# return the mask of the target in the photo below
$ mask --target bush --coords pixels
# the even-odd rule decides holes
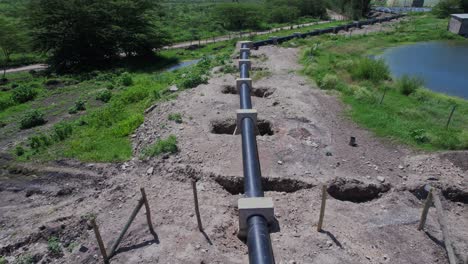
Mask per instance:
[[[339,82],[339,80],[337,76],[333,74],[326,74],[320,82],[320,86],[322,89],[333,90],[331,89],[336,89]]]
[[[71,124],[65,123],[59,123],[54,126],[52,137],[55,141],[62,141],[69,137],[73,132],[73,128]]]
[[[69,114],[75,114],[80,111],[85,111],[86,109],[86,102],[87,101],[79,99],[81,100],[76,101],[74,106],[72,106],[69,110]]]
[[[55,256],[59,256],[62,254],[62,250],[60,242],[58,238],[56,237],[50,237],[48,241],[48,247],[47,247],[50,253]]]
[[[206,84],[208,80],[208,78],[203,76],[203,74],[196,71],[194,71],[189,73],[188,73],[177,86],[183,89],[187,89],[196,87],[201,84]]]
[[[106,103],[111,99],[112,95],[111,91],[106,89],[107,90],[102,90],[98,92],[96,96],[96,100],[102,101],[102,102]]]
[[[22,254],[24,255],[20,255],[15,261],[15,264],[32,264],[34,263],[34,259],[31,255],[27,254]]]
[[[15,149],[15,153],[17,156],[21,156],[24,155],[25,151],[23,147],[21,146],[16,146]],[[0,263],[1,264],[1,261]]]
[[[359,61],[351,71],[351,76],[352,74],[353,79],[364,80],[369,80],[375,83],[385,80],[388,80],[390,77],[390,75],[388,67],[382,59],[375,60],[368,58],[364,58]]]
[[[175,135],[170,135],[167,139],[163,140],[161,139],[159,140],[155,143],[142,151],[143,156],[149,157],[153,157],[164,153],[176,153],[178,150],[177,143],[177,139]]]
[[[29,138],[29,145],[31,148],[32,149],[36,151],[40,150],[40,149],[51,145],[52,144],[52,140],[44,134],[41,133],[41,134],[33,136]]]
[[[31,110],[24,115],[20,121],[20,128],[22,129],[26,129],[42,125],[46,123],[46,120],[44,119],[44,115],[41,111],[37,110]]]
[[[414,93],[418,90],[418,88],[422,87],[424,83],[422,79],[418,77],[410,77],[406,75],[405,75],[397,81],[397,86],[400,92],[404,95],[408,96]]]
[[[124,72],[121,76],[121,81],[122,85],[127,86],[129,86],[133,85],[133,80],[131,76],[128,72]]]
[[[14,88],[11,98],[12,100],[17,103],[24,103],[33,100],[37,95],[37,93],[32,87],[28,86],[21,86],[15,89]]]
[[[171,121],[173,121],[179,124],[183,122],[182,117],[183,116],[179,113],[171,113],[173,114],[169,114],[168,119]]]
[[[10,98],[3,98],[5,99],[0,99],[0,111],[2,111],[14,105],[14,101]]]
[[[450,16],[452,14],[459,13],[463,13],[463,9],[461,7],[461,1],[459,0],[441,0],[433,9],[433,13],[439,18],[446,18]]]

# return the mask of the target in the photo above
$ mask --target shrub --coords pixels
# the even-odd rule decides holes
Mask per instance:
[[[410,77],[406,75],[405,75],[397,81],[397,86],[400,92],[404,95],[408,96],[416,92],[423,84],[424,83],[422,79],[417,77]]]
[[[37,93],[32,87],[28,86],[21,86],[15,89],[14,88],[11,98],[12,100],[17,103],[24,103],[32,100],[36,97]]]
[[[14,105],[14,101],[10,98],[3,98],[5,99],[0,99],[0,111],[2,111]]]
[[[37,110],[31,110],[24,115],[20,121],[20,128],[22,129],[26,129],[42,125],[46,123],[46,120],[44,119],[44,115],[41,111]]]
[[[4,257],[0,256],[0,264],[7,264],[7,263]]]
[[[183,116],[179,113],[171,113],[173,114],[169,114],[168,119],[175,122],[179,124],[183,122],[182,117]]]
[[[34,263],[34,259],[31,255],[27,254],[22,254],[24,255],[20,255],[15,261],[15,264],[32,264]]]
[[[53,131],[52,138],[56,141],[62,141],[69,137],[73,132],[73,128],[71,124],[65,123],[59,123],[54,126]]]
[[[412,130],[410,133],[411,137],[419,144],[427,143],[431,140],[430,139],[427,135],[426,131],[423,129],[415,129],[417,130]]]
[[[152,157],[165,153],[176,153],[178,150],[177,143],[177,139],[175,135],[171,135],[166,139],[165,140],[161,139],[159,140],[155,143],[142,151],[143,156]]]
[[[62,254],[62,251],[59,239],[56,237],[50,237],[48,241],[48,245],[47,247],[49,251],[52,255],[59,256]]]
[[[87,101],[79,99],[81,100],[76,101],[74,106],[72,106],[69,110],[69,114],[75,114],[80,111],[85,111],[86,109],[86,102]]]
[[[336,88],[339,82],[339,80],[337,76],[333,74],[326,74],[320,82],[320,87],[323,89],[331,90]]]
[[[41,134],[33,136],[29,138],[29,145],[31,148],[32,149],[37,151],[40,150],[40,149],[51,145],[52,143],[51,139],[44,134],[41,133]]]
[[[450,16],[450,14],[460,13],[464,13],[461,7],[461,1],[457,0],[441,0],[433,9],[433,13],[439,18],[446,18]]]
[[[102,102],[106,103],[111,99],[112,95],[111,91],[110,91],[106,89],[107,90],[102,90],[98,92],[96,96],[96,100],[102,101]]]
[[[124,72],[121,76],[121,81],[122,85],[127,86],[129,86],[133,85],[133,80],[131,76],[128,72]]]
[[[357,100],[362,101],[368,102],[372,103],[375,102],[375,97],[372,92],[367,89],[366,87],[358,86],[354,88],[354,96]]]
[[[364,80],[369,80],[375,83],[385,80],[389,79],[390,75],[388,67],[382,59],[376,60],[368,58],[363,58],[352,68],[351,73],[353,79]]]
[[[197,72],[193,71],[195,72],[191,72],[184,77],[177,86],[183,89],[187,89],[196,87],[201,84],[207,83],[208,79],[207,77],[204,77],[202,73]]]
[[[21,146],[16,146],[15,149],[15,153],[17,156],[21,156],[24,155],[25,151],[23,147]],[[1,261],[0,263],[1,264]]]

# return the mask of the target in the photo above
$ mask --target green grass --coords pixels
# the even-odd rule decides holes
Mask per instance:
[[[169,113],[168,120],[173,121],[176,123],[181,124],[183,122],[182,117],[183,116],[179,113],[171,113],[170,115]]]
[[[468,101],[458,98],[432,92],[421,87],[421,83],[413,78],[404,78],[400,80],[392,80],[388,78],[388,69],[380,61],[371,62],[366,59],[369,55],[374,55],[389,47],[413,42],[437,40],[464,41],[457,36],[446,31],[447,19],[438,19],[428,13],[424,15],[410,16],[411,21],[399,23],[392,32],[375,33],[367,36],[344,37],[328,35],[306,40],[302,60],[305,67],[303,72],[317,81],[321,88],[339,90],[343,101],[352,107],[348,115],[359,124],[371,130],[378,135],[410,145],[420,149],[429,150],[468,149]],[[453,105],[457,107],[449,128],[446,129],[447,120]],[[386,95],[381,105],[380,102],[386,89]]]
[[[167,153],[172,154],[177,153],[178,149],[177,144],[177,139],[175,135],[171,135],[166,139],[160,139],[158,140],[153,144],[142,150],[142,153],[141,153],[143,157],[152,157]]]

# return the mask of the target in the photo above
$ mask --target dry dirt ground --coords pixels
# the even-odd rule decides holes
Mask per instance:
[[[236,205],[243,189],[242,176],[241,137],[233,135],[235,127],[235,110],[239,108],[239,96],[234,94],[235,75],[219,73],[216,69],[209,83],[188,91],[181,92],[176,100],[159,104],[147,114],[144,123],[132,136],[136,158],[122,164],[86,164],[65,160],[47,166],[34,164],[3,168],[0,186],[0,254],[12,263],[19,256],[31,256],[37,263],[101,263],[96,240],[87,220],[95,215],[107,248],[111,247],[139,199],[139,188],[145,186],[151,208],[151,213],[157,237],[148,232],[143,209],[137,217],[111,263],[248,263],[247,246],[237,238],[238,215]],[[261,136],[257,137],[265,194],[274,199],[276,216],[282,231],[270,234],[277,263],[448,263],[435,210],[430,209],[425,231],[416,231],[425,194],[423,187],[428,183],[441,188],[444,208],[456,253],[460,259],[466,258],[468,250],[468,152],[421,153],[376,137],[353,123],[346,115],[347,110],[334,95],[319,90],[314,83],[299,74],[298,49],[268,46],[252,52],[253,70],[269,74],[252,74],[265,77],[254,81],[253,107],[258,110]],[[179,154],[140,160],[139,151],[157,139],[172,134],[177,135]],[[198,179],[200,209],[206,237],[198,231],[194,212],[191,179]],[[327,183],[329,195],[325,217],[324,233],[316,231],[320,205],[321,187]],[[62,254],[54,255],[47,248],[47,239],[58,236],[63,246]],[[168,120],[169,113],[182,113],[182,125]],[[353,147],[348,144],[351,136],[356,137],[358,146]]]

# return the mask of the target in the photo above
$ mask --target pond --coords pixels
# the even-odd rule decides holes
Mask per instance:
[[[385,60],[389,67],[393,77],[399,78],[406,74],[412,76],[418,76],[422,78],[426,87],[432,91],[443,93],[468,99],[468,41],[448,41],[446,42],[425,42],[400,46],[388,49],[382,54],[376,57]]]

